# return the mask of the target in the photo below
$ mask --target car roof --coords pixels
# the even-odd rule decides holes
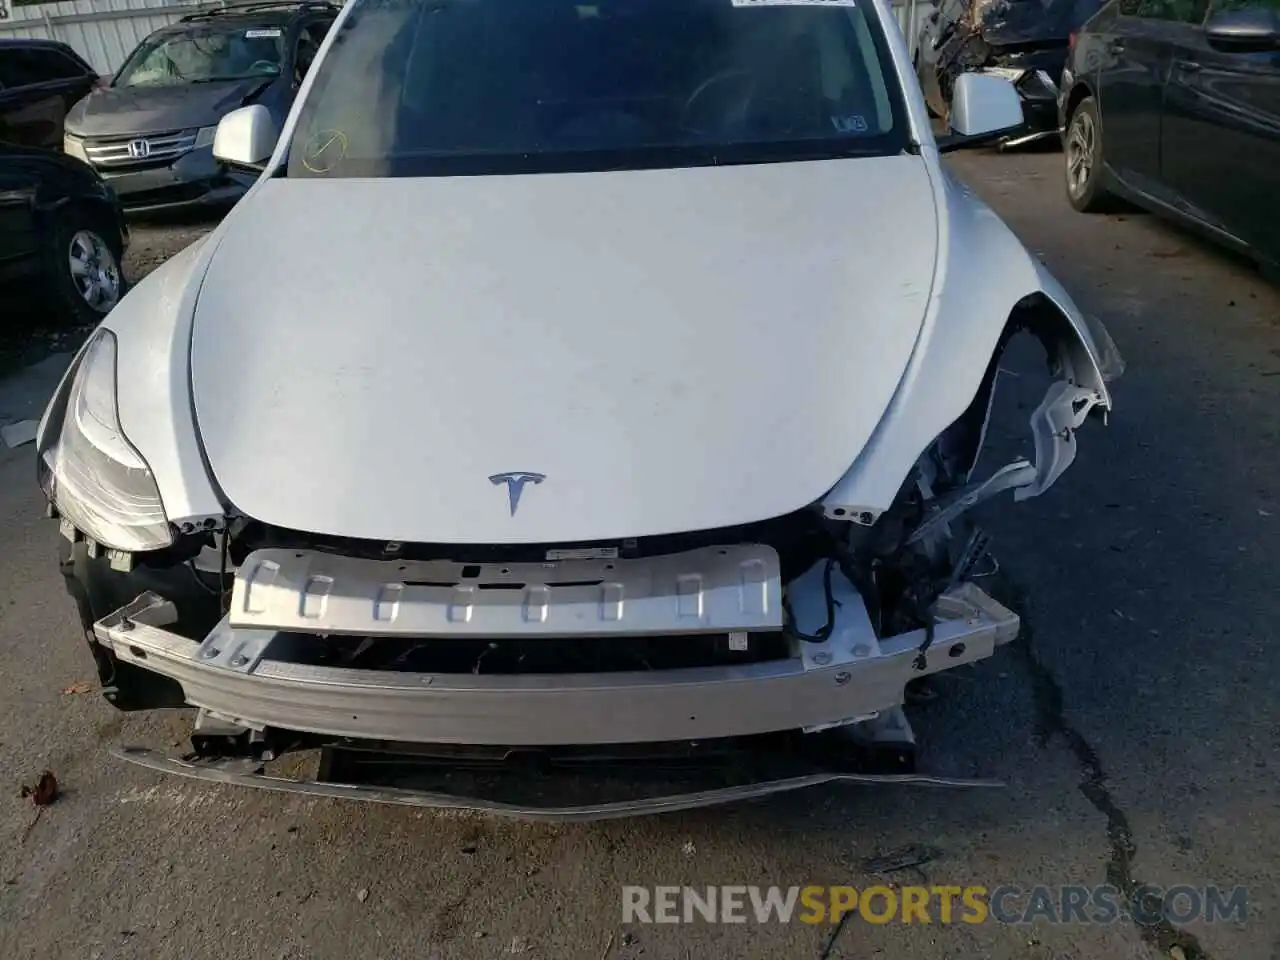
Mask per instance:
[[[213,8],[186,15],[175,23],[167,26],[162,30],[178,30],[191,23],[245,23],[249,22],[270,23],[283,23],[300,13],[315,10],[337,13],[340,9],[339,5],[319,0],[250,0],[246,2],[219,8]]]
[[[55,51],[71,59],[81,66],[86,72],[96,75],[97,71],[75,49],[65,42],[42,38],[19,37],[17,38],[0,38],[0,54],[10,51],[29,50],[40,50]]]
[[[65,42],[42,38],[35,38],[19,37],[17,38],[0,38],[0,50],[16,48],[32,48],[55,49],[63,52],[70,51],[74,53],[73,49]]]
[[[247,26],[258,25],[283,26],[300,13],[315,10],[338,13],[341,8],[335,4],[310,0],[260,0],[211,9],[187,15],[176,22],[160,28],[149,34],[146,40],[179,36],[189,31],[191,27],[207,24],[228,24],[233,26]]]
[[[177,22],[158,29],[151,36],[166,36],[179,35],[189,32],[192,27],[200,27],[208,24],[217,25],[246,26],[258,24],[265,25],[282,25],[288,22],[295,13],[291,10],[267,10],[255,12],[229,12],[207,17],[199,15],[185,17]]]

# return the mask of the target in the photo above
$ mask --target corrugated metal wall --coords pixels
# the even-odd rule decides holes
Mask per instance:
[[[8,20],[0,20],[0,37],[31,37],[55,39],[67,43],[102,74],[113,73],[137,44],[153,31],[199,9],[223,4],[216,2],[176,3],[172,0],[61,0],[59,2],[12,6]]]

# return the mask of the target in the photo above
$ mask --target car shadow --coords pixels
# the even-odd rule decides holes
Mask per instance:
[[[0,377],[5,377],[38,362],[55,353],[76,351],[96,326],[69,324],[52,309],[45,300],[29,292],[5,293],[7,318],[4,324],[0,324]]]
[[[181,207],[151,211],[126,211],[126,217],[130,227],[190,227],[215,226],[233,208],[234,202],[223,205],[211,206]]]

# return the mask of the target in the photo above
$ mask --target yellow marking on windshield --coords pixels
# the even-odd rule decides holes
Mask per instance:
[[[345,156],[348,146],[348,137],[343,131],[335,129],[326,129],[312,135],[303,151],[302,160],[303,165],[308,171],[319,174],[329,173]]]

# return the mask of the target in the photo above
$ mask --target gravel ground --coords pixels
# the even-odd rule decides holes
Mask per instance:
[[[93,673],[52,560],[56,531],[40,517],[28,448],[0,455],[0,779],[15,789],[0,799],[0,958],[444,958],[945,957],[1265,960],[1280,957],[1278,773],[1280,662],[1273,636],[1280,494],[1274,471],[1280,439],[1280,294],[1245,265],[1143,215],[1076,216],[1061,197],[1059,155],[959,155],[954,168],[994,205],[1088,310],[1104,319],[1129,364],[1111,426],[1084,431],[1079,461],[1047,496],[1021,505],[993,504],[991,525],[1006,574],[1027,589],[1024,637],[992,659],[945,682],[943,698],[914,714],[928,766],[1006,780],[999,792],[819,789],[767,802],[609,824],[547,827],[262,793],[162,778],[111,760],[104,746],[120,741],[177,748],[187,732],[185,716],[119,716],[94,694],[68,693]],[[621,925],[620,884],[897,883],[1247,885],[1250,911],[1245,923],[962,925],[802,925]],[[1037,388],[1029,366],[1011,364],[1010,399],[991,432],[997,452],[1021,441]],[[130,270],[145,270],[195,235],[170,229],[135,232]],[[15,787],[47,767],[58,773],[65,795],[37,821]],[[876,874],[867,859],[912,845],[929,848],[930,859],[908,873]]]
[[[135,284],[170,257],[209,232],[216,226],[216,220],[170,220],[135,222],[131,225],[131,237],[124,264],[126,275],[131,284]]]

